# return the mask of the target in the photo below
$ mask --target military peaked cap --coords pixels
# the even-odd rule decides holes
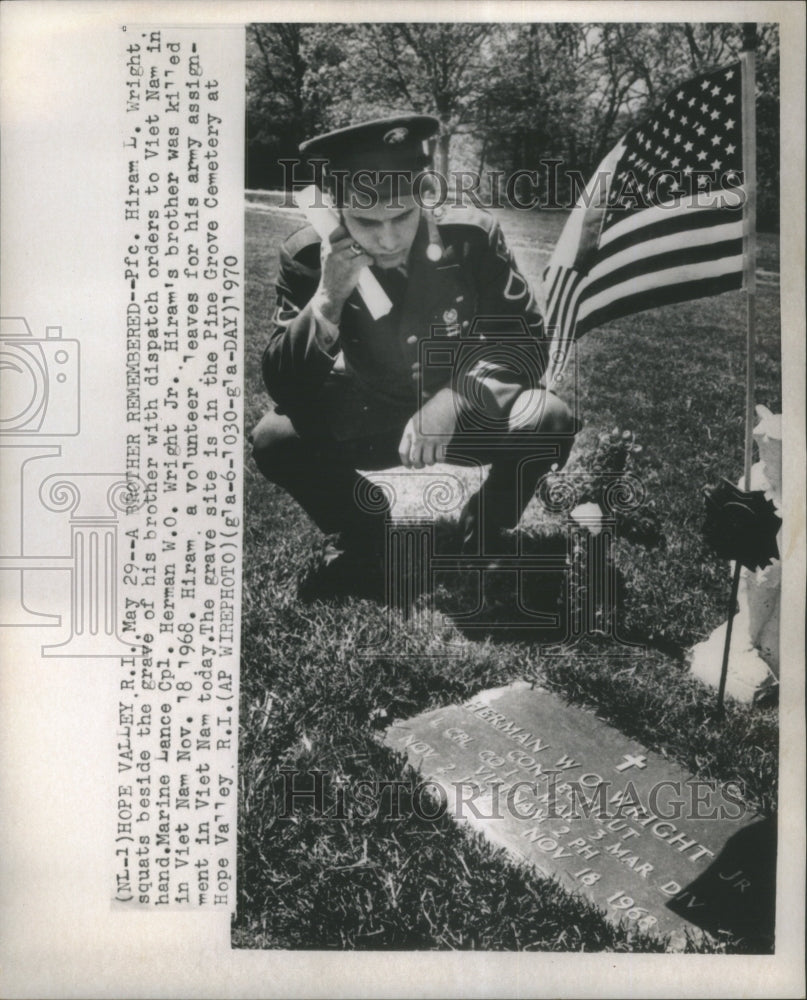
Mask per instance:
[[[354,174],[360,170],[377,171],[420,171],[431,164],[431,156],[427,143],[440,129],[439,119],[429,115],[408,114],[374,120],[338,129],[303,142],[298,149],[310,160],[320,159],[329,161],[326,170],[344,170]]]

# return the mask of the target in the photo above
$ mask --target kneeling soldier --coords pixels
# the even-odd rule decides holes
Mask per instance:
[[[487,480],[460,515],[464,552],[493,557],[508,551],[513,539],[501,532],[515,527],[541,476],[566,460],[577,428],[564,402],[539,386],[546,362],[542,319],[530,287],[518,268],[495,219],[476,208],[428,208],[419,195],[427,189],[430,141],[440,124],[430,116],[408,115],[355,125],[312,139],[299,147],[311,160],[327,161],[324,178],[339,215],[339,225],[325,241],[309,226],[292,235],[281,248],[275,316],[263,363],[263,378],[275,406],[252,431],[253,457],[264,476],[290,493],[324,533],[339,533],[338,543],[330,549],[323,571],[333,587],[377,583],[382,563],[387,506],[357,469],[378,470],[399,464],[418,470],[439,461],[461,464],[492,464]],[[389,312],[375,319],[357,286],[364,268],[370,268],[392,303]]]

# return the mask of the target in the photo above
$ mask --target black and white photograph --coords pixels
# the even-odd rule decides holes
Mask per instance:
[[[775,951],[782,440],[779,245],[779,29],[772,23],[579,23],[250,24],[247,29],[246,263],[246,415],[252,451],[246,465],[240,774],[239,898],[232,942],[242,948],[408,949],[768,953]]]

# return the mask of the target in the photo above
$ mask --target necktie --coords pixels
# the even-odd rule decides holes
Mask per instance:
[[[408,278],[405,268],[400,267],[392,269],[374,269],[377,276],[382,286],[392,302],[394,307],[399,307],[401,304],[405,295]]]

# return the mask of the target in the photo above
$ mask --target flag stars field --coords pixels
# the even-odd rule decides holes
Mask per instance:
[[[594,177],[610,177],[605,205],[598,208],[591,203],[569,222],[546,274],[548,326],[556,330],[556,342],[569,344],[596,325],[656,305],[700,297],[739,287],[742,281],[742,218],[736,203],[720,197],[729,186],[736,194],[743,164],[737,142],[727,142],[727,133],[736,127],[733,118],[721,123],[721,111],[709,104],[708,97],[731,102],[740,92],[741,77],[732,70],[718,70],[684,84],[649,115],[647,123],[628,132],[601,163]],[[582,229],[600,228],[595,251],[588,252],[584,267],[569,266],[578,261]],[[683,105],[700,110],[709,125],[679,112]],[[672,130],[664,124],[667,117],[679,119],[680,127],[670,139]],[[706,204],[703,196],[716,195],[712,204]],[[569,348],[554,352],[562,359]]]

